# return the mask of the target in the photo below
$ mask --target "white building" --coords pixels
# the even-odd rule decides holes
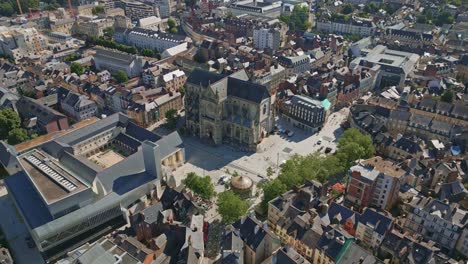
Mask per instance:
[[[41,34],[33,27],[29,28],[21,27],[8,27],[0,26],[0,55],[12,57],[16,60],[26,57],[38,55],[43,51],[47,49],[48,45],[48,41],[46,37]]]
[[[172,1],[170,0],[154,0],[154,7],[158,8],[159,9],[159,13],[161,18],[169,18],[173,10],[172,5]]]
[[[170,34],[157,31],[139,28],[135,28],[133,29],[129,29],[116,33],[116,41],[128,45],[134,46],[140,48],[146,48],[159,51],[161,53],[168,49],[181,46],[185,50],[187,47],[186,36],[176,35]]]
[[[277,50],[280,48],[281,38],[279,30],[266,28],[262,27],[258,27],[253,30],[253,39],[254,47],[261,50],[268,48],[273,50]]]
[[[374,34],[376,30],[376,26],[371,20],[357,19],[354,18],[349,21],[332,21],[328,20],[320,21],[322,20],[317,21],[316,25],[317,29],[325,32],[343,34],[354,34],[362,36],[369,36]]]

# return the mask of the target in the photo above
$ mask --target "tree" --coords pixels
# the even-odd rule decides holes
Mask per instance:
[[[352,4],[348,3],[349,4],[345,4],[343,7],[342,12],[344,14],[349,14],[353,12],[354,10],[354,6]]]
[[[72,62],[70,68],[70,69],[72,73],[76,73],[78,75],[82,75],[84,72],[84,67],[80,64],[76,62]]]
[[[210,199],[215,196],[215,192],[213,183],[211,182],[211,178],[208,176],[203,177],[199,176],[193,172],[189,172],[191,173],[188,173],[186,179],[183,180],[183,182],[187,188],[191,189],[192,191],[204,199]]]
[[[289,15],[281,15],[280,18],[281,21],[287,24],[292,31],[303,31],[307,30],[310,26],[311,25],[309,21],[309,12],[307,7],[301,7],[298,6],[294,7],[293,12]]]
[[[104,36],[106,36],[106,37],[111,39],[113,36],[115,32],[115,31],[114,27],[108,27],[103,30]]]
[[[25,129],[21,128],[15,128],[8,132],[8,144],[13,145],[15,145],[25,141],[29,139],[28,135]]]
[[[5,110],[0,110],[0,139],[6,139],[8,136],[10,131],[14,129],[19,128],[21,123],[20,117],[18,115],[14,110],[10,109],[3,109]]]
[[[221,216],[225,224],[231,224],[234,222],[247,212],[249,206],[247,202],[238,196],[232,191],[226,191],[220,194],[219,193],[217,204],[218,207],[217,211]]]
[[[116,81],[120,83],[124,83],[128,81],[128,77],[125,71],[121,70],[119,70],[114,77]]]
[[[449,103],[452,103],[454,99],[455,94],[454,93],[452,89],[447,89],[442,93],[441,97],[441,101]]]
[[[176,27],[176,21],[174,19],[170,18],[169,18],[167,22],[167,24],[169,28],[173,28]]]
[[[141,53],[143,56],[150,57],[154,57],[155,53],[154,51],[150,49],[145,48],[143,49],[142,49]]]
[[[426,24],[428,21],[427,17],[423,15],[418,15],[416,21],[417,23]]]
[[[177,110],[173,109],[169,109],[165,114],[166,122],[167,127],[171,129],[175,129],[177,125]]]
[[[440,12],[436,19],[435,23],[437,26],[441,26],[444,24],[453,24],[454,22],[454,18],[452,14],[450,12],[446,11],[441,11],[443,12]]]
[[[274,173],[272,168],[269,166],[266,171],[267,175],[267,177],[271,177],[273,174]]]
[[[350,128],[345,131],[343,135],[338,141],[338,147],[337,156],[344,165],[347,170],[351,163],[358,159],[364,159],[372,157],[375,153],[375,149],[372,142],[372,138],[370,136],[362,134],[360,131],[354,128]]]
[[[93,15],[104,14],[105,12],[104,6],[99,5],[97,6],[92,9],[92,13]]]
[[[174,34],[178,33],[178,29],[175,27],[173,27],[169,29],[169,32],[173,34]]]
[[[0,3],[0,15],[9,17],[10,16],[14,13],[14,10],[11,4],[12,3],[6,2],[2,3]]]
[[[264,184],[262,187],[264,194],[261,207],[262,206],[265,210],[267,208],[268,204],[268,202],[272,200],[276,197],[283,193],[284,193],[288,190],[287,186],[283,183],[282,183],[280,179],[277,178]]]

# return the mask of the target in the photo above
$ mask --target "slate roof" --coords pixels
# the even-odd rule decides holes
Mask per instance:
[[[390,251],[393,255],[398,257],[401,261],[405,263],[410,262],[416,264],[424,264],[429,263],[432,258],[434,251],[428,247],[424,246],[416,241],[411,240],[403,234],[395,230],[388,233],[382,242],[382,246],[386,251]],[[402,250],[406,248],[406,251]]]
[[[267,231],[262,228],[262,223],[255,219],[249,216],[239,220],[232,225],[239,231],[240,236],[246,245],[247,245],[255,251],[257,248],[264,240],[267,235]],[[258,227],[258,231],[255,232],[256,227]]]
[[[401,137],[400,139],[395,142],[395,147],[405,151],[411,154],[416,154],[422,151],[422,149],[418,142],[405,137]]]
[[[373,209],[367,208],[361,215],[359,219],[359,223],[361,223],[365,225],[372,225],[374,228],[374,232],[375,232],[382,236],[385,235],[386,231],[391,229],[393,220],[390,218],[382,214],[377,212]]]
[[[195,68],[188,77],[187,82],[188,83],[195,85],[200,85],[200,84],[205,87],[218,81],[226,77],[226,76],[219,74],[213,73],[208,71]]]
[[[269,97],[269,94],[267,89],[265,86],[253,83],[249,81],[245,81],[230,77],[228,77],[228,87],[227,91],[229,96],[233,96],[250,101],[257,103],[259,103],[263,100]]]
[[[457,202],[461,199],[462,199],[468,195],[468,192],[460,181],[457,180],[449,183],[444,183],[440,185],[437,186],[435,191],[437,194],[439,199],[442,200],[448,199],[450,201],[457,201]],[[457,196],[461,196],[459,197],[457,199]]]
[[[321,250],[331,259],[335,261],[341,251],[343,250],[345,242],[352,237],[344,230],[340,230],[327,226],[324,232],[320,238],[318,243],[317,248]]]
[[[347,220],[351,218],[355,224],[359,221],[360,215],[360,214],[342,205],[333,202],[328,209],[326,216],[328,219],[328,224],[334,223],[334,219],[338,221],[341,225],[345,224]],[[321,218],[324,219],[325,215]]]
[[[310,264],[310,262],[308,261],[297,252],[293,249],[288,247],[283,247],[276,251],[273,255],[271,264]]]
[[[26,97],[21,97],[17,103],[17,109],[20,115],[24,118],[28,118],[37,117],[39,124],[45,125],[63,118],[66,118],[66,116],[51,108],[44,106],[38,102],[34,99]]]

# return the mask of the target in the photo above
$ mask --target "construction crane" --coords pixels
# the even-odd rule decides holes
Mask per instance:
[[[71,0],[68,0],[68,5],[70,14],[73,19],[74,16],[74,12],[73,12]]]
[[[20,1],[21,0],[17,0],[17,4],[21,15],[23,15],[22,7]]]

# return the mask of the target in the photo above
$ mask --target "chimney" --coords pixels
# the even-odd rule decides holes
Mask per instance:
[[[257,234],[260,228],[257,224],[254,229],[254,234]]]
[[[156,197],[159,200],[162,193],[160,182],[162,177],[161,164],[161,160],[159,146],[153,142],[147,140],[142,143],[143,158],[145,170],[150,175],[155,177]]]

